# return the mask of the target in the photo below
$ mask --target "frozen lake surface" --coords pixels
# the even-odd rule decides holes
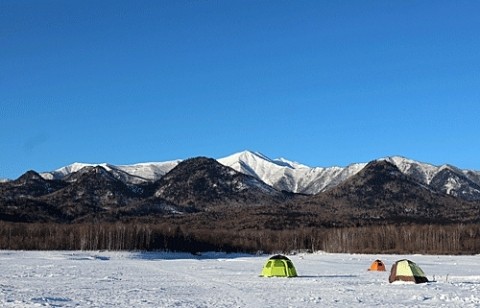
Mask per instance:
[[[314,254],[298,254],[290,257],[296,267],[299,278],[270,278],[258,277],[268,256],[257,256],[236,254],[206,253],[200,256],[178,253],[54,251],[0,251],[0,306],[7,307],[276,307],[480,307],[480,256],[375,255],[337,254],[318,253]],[[410,259],[420,266],[432,282],[424,284],[388,283],[388,276],[392,263],[403,258]],[[366,270],[376,258],[383,260],[387,267],[387,272],[370,272]]]

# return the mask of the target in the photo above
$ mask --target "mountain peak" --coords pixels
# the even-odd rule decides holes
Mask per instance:
[[[15,182],[21,183],[34,182],[41,182],[45,181],[42,176],[35,171],[31,170],[29,170],[18,178]]]
[[[339,183],[360,170],[364,166],[360,164],[354,164],[345,168],[334,167],[330,168],[311,168],[307,166],[281,158],[277,159],[271,159],[257,152],[244,151],[218,160],[222,164],[230,167],[239,172],[256,177],[264,182],[277,189],[296,193],[315,194],[323,190],[330,185]]]
[[[259,152],[244,151],[242,152],[236,153],[226,157],[217,160],[222,164],[234,168],[235,170],[255,176],[257,174],[252,170],[244,170],[248,168],[242,168],[242,166],[249,166],[254,168],[252,169],[263,168],[268,168],[272,166],[285,167],[293,169],[294,168],[288,160],[282,159],[274,160]]]
[[[245,150],[231,155],[227,157],[238,159],[249,160],[255,159],[253,160],[259,160],[272,161],[270,158],[263,154],[259,152],[247,150]]]
[[[203,157],[197,157],[185,160],[180,163],[156,183],[158,187],[155,192],[155,196],[184,206],[193,205],[202,207],[211,204],[217,204],[226,203],[229,198],[235,199],[238,204],[245,204],[253,203],[261,195],[266,194],[273,197],[281,194],[256,178],[241,173],[221,164],[214,159]]]
[[[68,182],[74,182],[86,180],[89,180],[93,178],[100,179],[102,178],[111,181],[118,181],[104,166],[100,165],[88,165],[71,174],[65,178]]]

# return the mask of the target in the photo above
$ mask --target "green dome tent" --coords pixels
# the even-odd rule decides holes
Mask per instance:
[[[422,269],[418,265],[411,261],[406,259],[395,262],[392,266],[391,271],[389,278],[389,282],[391,283],[395,281],[407,281],[417,283],[423,283],[428,282],[428,280]]]
[[[296,277],[297,273],[295,268],[291,260],[285,256],[281,255],[274,255],[268,259],[263,268],[260,276],[267,277]]]

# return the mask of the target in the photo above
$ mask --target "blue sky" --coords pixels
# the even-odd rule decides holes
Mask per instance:
[[[244,150],[258,151],[272,158],[282,157],[312,166],[340,166],[396,155],[434,164],[450,163],[461,168],[480,170],[480,37],[480,1],[213,1],[207,0],[151,1],[56,1],[0,0],[0,178],[16,178],[28,170],[50,171],[75,162],[125,164],[204,156],[219,158]]]

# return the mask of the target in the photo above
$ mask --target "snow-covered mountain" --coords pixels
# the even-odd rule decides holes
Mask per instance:
[[[131,184],[138,184],[146,182],[152,182],[158,180],[175,167],[182,160],[172,160],[174,161],[159,162],[141,163],[130,165],[113,165],[104,163],[100,164],[72,163],[73,164],[60,168],[54,171],[41,173],[41,176],[46,179],[64,179],[69,175],[77,172],[86,167],[94,167],[98,166],[102,167],[113,174],[118,179]]]
[[[412,177],[417,181],[421,183],[429,186],[433,189],[453,196],[469,200],[480,200],[480,171],[464,170],[447,164],[439,166],[435,166],[427,163],[423,163],[402,157],[398,156],[393,157],[384,158],[384,159],[394,164],[403,173]]]
[[[275,159],[271,159],[258,152],[245,151],[217,160],[222,164],[230,167],[240,172],[254,176],[259,178],[263,181],[279,190],[283,190],[296,193],[311,194],[315,194],[328,188],[328,187],[335,186],[358,172],[366,165],[365,163],[353,164],[346,167],[330,167],[326,168],[318,167],[309,167],[305,165],[287,160],[283,158]]]
[[[278,190],[306,194],[316,194],[338,185],[359,172],[365,167],[368,163],[354,163],[345,167],[334,166],[330,167],[310,167],[303,164],[282,158],[272,159],[258,152],[248,151],[243,151],[223,158],[217,159],[220,163],[242,173],[253,176]],[[414,178],[418,182],[439,191],[458,197],[470,200],[480,200],[480,171],[462,170],[450,165],[435,166],[431,164],[420,162],[399,156],[393,156],[379,159],[387,161],[393,164],[403,173]],[[179,164],[182,160],[173,160],[175,161],[143,163],[130,165],[92,164],[75,163],[51,172],[40,173],[46,179],[68,179],[68,175],[77,172],[86,166],[100,166],[112,173],[115,178],[130,184],[138,184],[158,180]]]
[[[306,194],[316,194],[336,186],[361,171],[368,163],[355,163],[345,167],[309,167],[302,164],[284,159],[271,159],[258,152],[244,151],[218,160],[219,162],[240,172],[255,176],[259,178],[266,183],[280,190]],[[420,162],[399,156],[393,156],[379,159],[388,161],[393,164],[403,173],[413,178],[418,182],[439,191],[458,197],[470,200],[480,200],[480,171],[462,170],[449,165],[436,166]]]
[[[202,157],[188,159],[183,161],[174,169],[155,183],[155,196],[181,206],[189,206],[194,205],[201,208],[206,208],[214,204],[238,204],[249,205],[258,203],[262,199],[269,204],[281,204],[285,199],[285,194],[276,190],[256,177],[238,172],[220,163],[215,159]]]

